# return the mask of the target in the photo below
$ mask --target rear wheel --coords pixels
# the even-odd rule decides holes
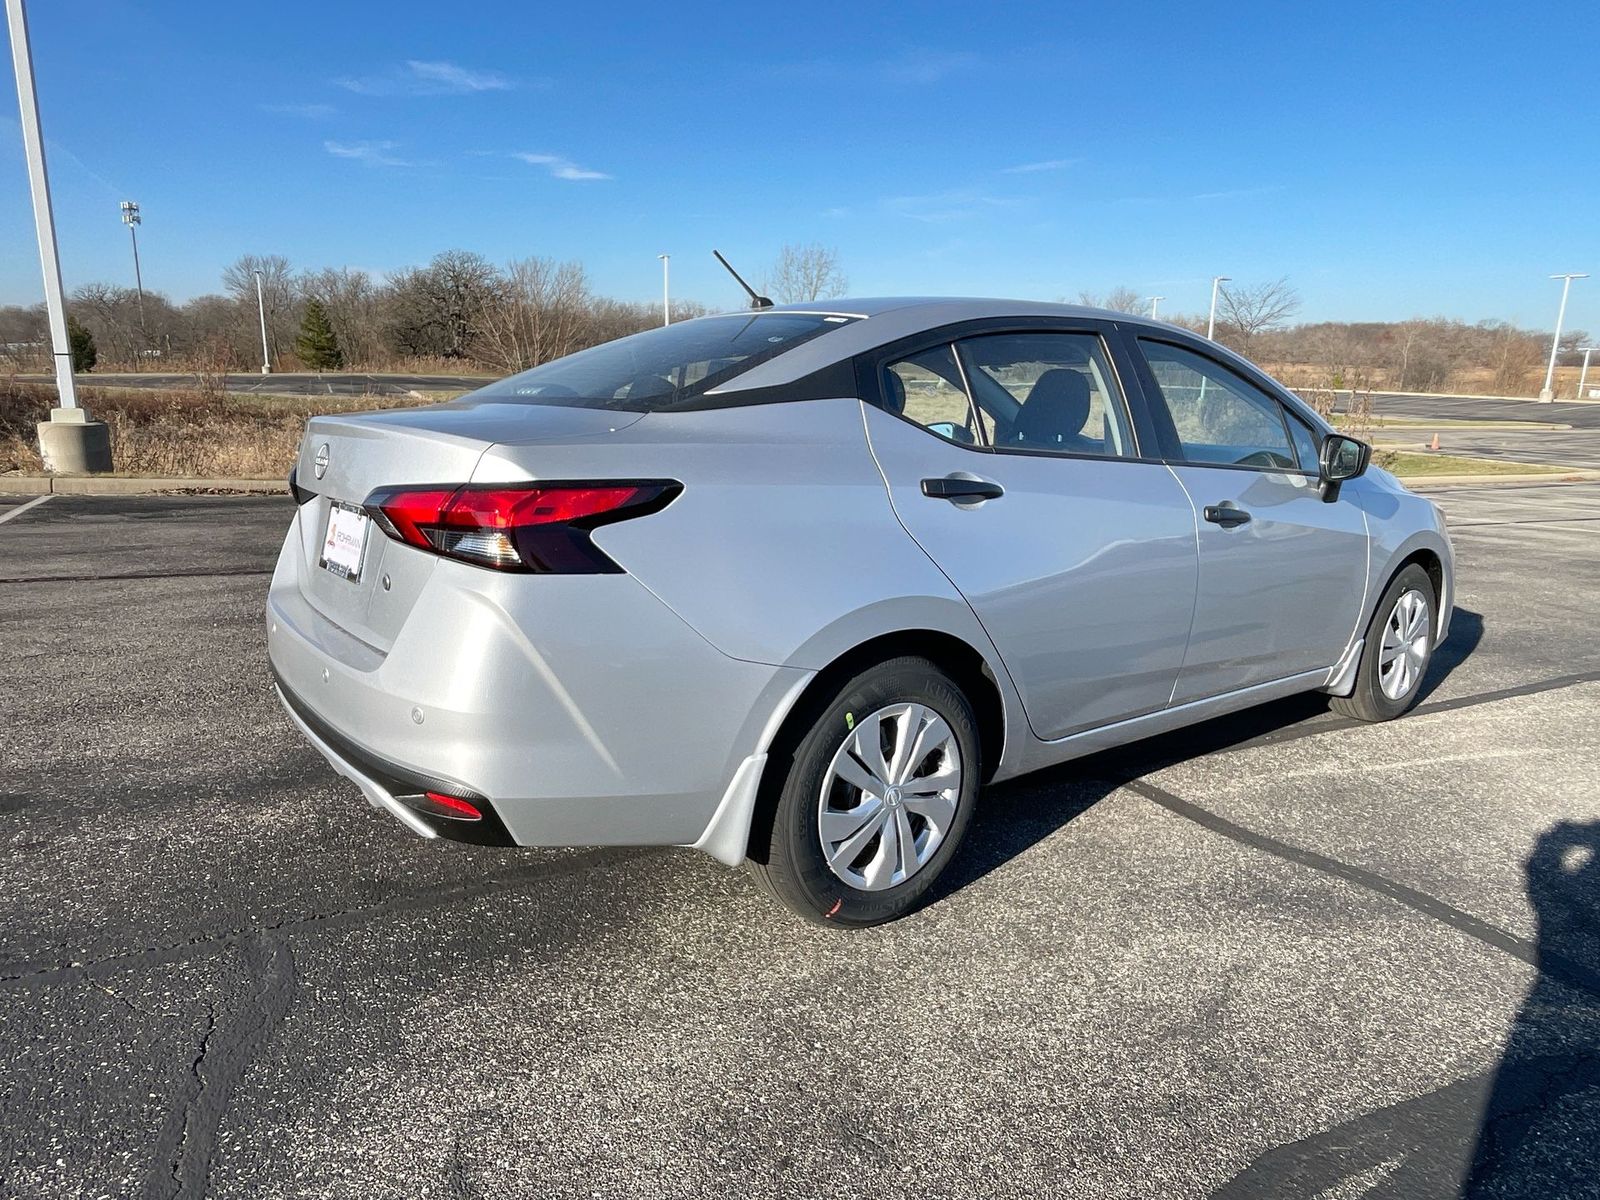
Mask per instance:
[[[851,679],[809,722],[789,755],[774,754],[768,770],[783,770],[767,815],[770,820],[752,848],[752,870],[778,899],[809,920],[848,926],[868,926],[896,919],[917,906],[955,853],[972,814],[981,774],[979,737],[970,702],[958,686],[929,660],[908,656],[880,664]]]
[[[1437,602],[1431,577],[1415,562],[1402,569],[1381,598],[1368,629],[1352,695],[1334,698],[1330,705],[1341,714],[1367,722],[1388,720],[1403,714],[1416,704],[1434,647]]]

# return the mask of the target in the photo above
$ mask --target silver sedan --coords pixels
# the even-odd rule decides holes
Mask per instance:
[[[312,420],[290,485],[298,504],[268,594],[269,653],[284,706],[302,732],[369,800],[419,835],[507,845],[652,844],[693,846],[732,866],[747,862],[777,897],[806,917],[843,926],[876,925],[917,906],[957,851],[985,784],[1296,692],[1326,691],[1339,711],[1364,720],[1392,719],[1414,705],[1452,609],[1452,549],[1439,511],[1369,463],[1370,454],[1240,357],[1177,327],[1098,310],[1023,302],[894,298],[774,308],[686,321],[565,357],[443,405]]]

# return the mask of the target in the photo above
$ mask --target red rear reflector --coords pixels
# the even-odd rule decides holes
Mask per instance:
[[[367,498],[365,510],[388,536],[424,550],[502,570],[552,572],[615,572],[621,569],[593,544],[588,532],[596,526],[658,511],[682,489],[675,481],[606,481],[577,483],[543,483],[514,486],[429,486],[380,489]]]
[[[482,813],[471,803],[462,799],[434,792],[427,792],[423,794],[437,815],[453,819],[475,821],[482,820]]]

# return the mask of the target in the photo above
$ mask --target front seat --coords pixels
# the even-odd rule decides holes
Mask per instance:
[[[1089,383],[1082,374],[1070,368],[1054,368],[1044,372],[1033,385],[1018,412],[1006,442],[1025,447],[1055,450],[1070,453],[1104,454],[1104,439],[1083,436],[1082,431],[1090,415],[1091,401]]]

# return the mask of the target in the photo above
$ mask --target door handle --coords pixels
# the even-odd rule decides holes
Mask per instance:
[[[1229,501],[1225,501],[1217,505],[1204,507],[1203,516],[1206,521],[1226,528],[1230,528],[1248,523],[1252,519],[1250,514]]]
[[[986,500],[1000,498],[1004,493],[1004,489],[999,483],[988,480],[958,476],[926,478],[921,481],[921,489],[925,496],[955,501],[964,500]]]

